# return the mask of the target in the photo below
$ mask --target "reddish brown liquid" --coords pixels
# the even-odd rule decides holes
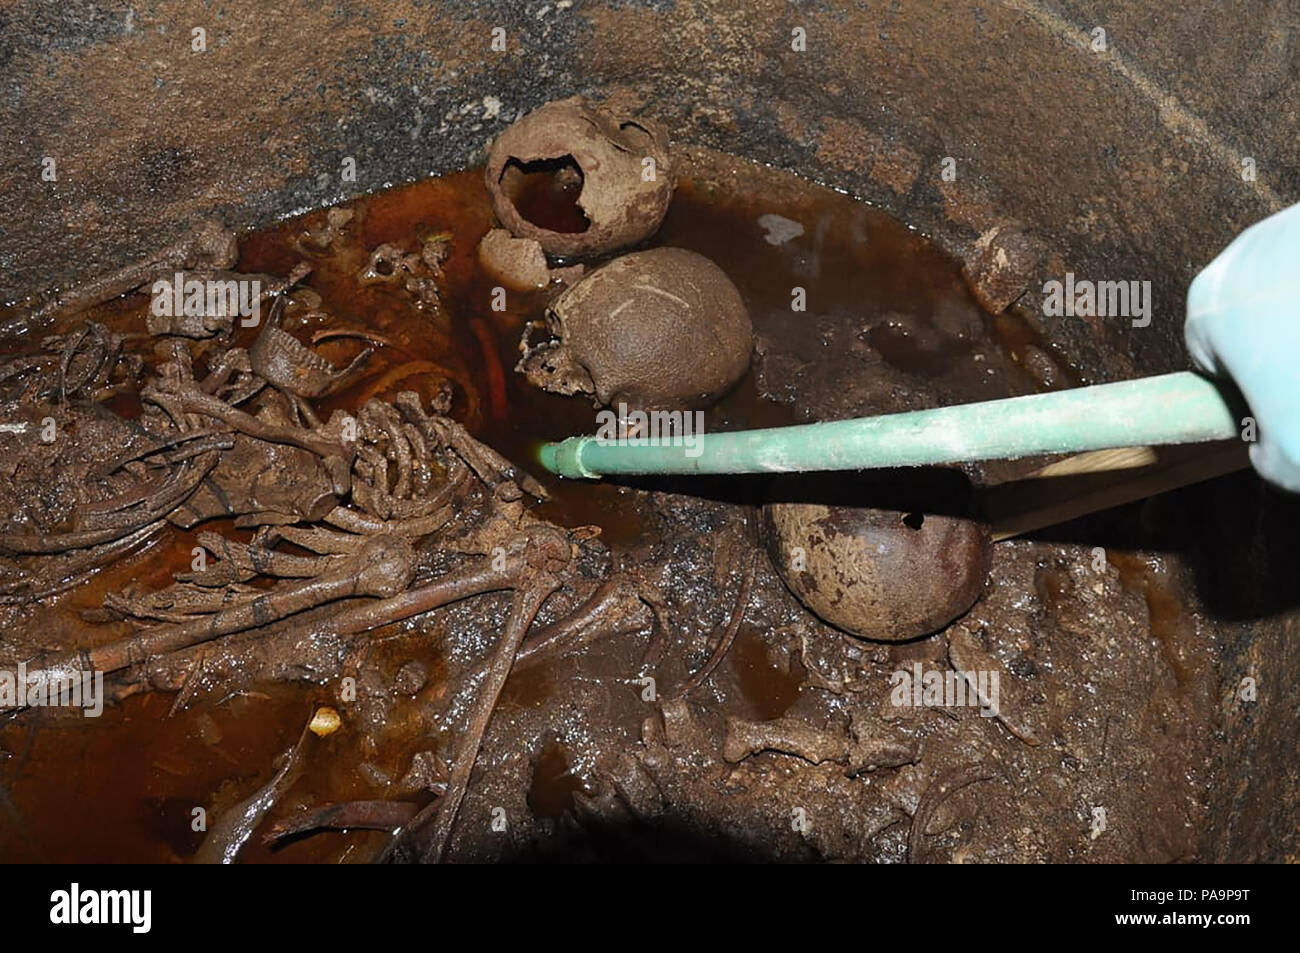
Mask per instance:
[[[490,309],[493,285],[477,265],[476,245],[494,223],[480,170],[468,170],[359,199],[344,239],[318,258],[306,284],[321,295],[330,326],[365,329],[388,337],[357,383],[323,403],[323,412],[410,389],[430,399],[445,378],[455,382],[454,413],[480,438],[541,479],[554,495],[538,514],[566,525],[596,524],[613,547],[646,540],[652,532],[644,497],[610,484],[560,482],[535,464],[540,443],[593,430],[595,409],[588,401],[540,392],[513,371],[524,322],[540,316],[541,298],[511,293],[504,313]],[[189,857],[204,836],[190,825],[193,809],[244,799],[272,776],[275,757],[294,742],[315,704],[329,702],[324,688],[300,685],[257,686],[231,698],[207,698],[169,717],[172,695],[139,694],[95,720],[34,710],[7,720],[0,733],[0,859],[54,861],[173,861]],[[747,302],[757,332],[814,362],[825,357],[791,306],[791,287],[802,285],[823,313],[902,313],[922,322],[939,307],[976,310],[953,261],[889,216],[828,190],[802,185],[796,193],[777,187],[741,191],[687,178],[681,182],[667,219],[650,244],[687,247],[712,258],[733,278]],[[189,562],[194,533],[172,531],[150,550],[114,567],[62,599],[63,642],[113,637],[114,628],[89,631],[76,615],[130,582],[159,588]],[[417,311],[397,285],[357,286],[356,279],[374,246],[387,242],[415,252],[424,238],[441,231],[454,237],[444,272],[442,314]],[[313,804],[377,796],[359,772],[363,756],[347,727],[322,742],[285,804]],[[782,714],[797,697],[798,678],[771,663],[759,641],[743,631],[730,662],[754,708],[766,718]],[[284,275],[303,257],[294,245],[307,229],[324,225],[323,211],[244,237],[239,268]],[[707,427],[719,430],[781,425],[795,420],[791,407],[763,399],[748,377],[707,416]],[[240,859],[302,861],[365,855],[385,834],[319,834],[272,853],[254,838]],[[548,749],[539,763],[531,799],[542,814],[563,811],[574,791],[563,751]],[[540,180],[520,193],[529,218],[573,228],[573,189]],[[934,370],[909,349],[906,329],[890,329],[871,339],[884,357],[920,374]],[[769,211],[800,220],[807,232],[796,248],[769,245],[756,219]],[[542,702],[554,677],[539,667],[508,688],[502,704],[529,705]],[[136,335],[143,327],[143,296],[106,305],[92,316]],[[403,637],[407,657],[416,650],[430,667],[430,691],[437,691],[439,648],[418,636]],[[319,352],[340,367],[364,345],[338,338],[319,344]],[[1027,336],[1000,323],[992,332],[1010,347]],[[400,737],[408,708],[397,703],[390,732]],[[504,394],[491,394],[492,362],[503,370]],[[405,765],[395,761],[383,768],[399,775]],[[136,413],[139,406],[127,400],[117,409]],[[420,750],[415,741],[395,752]]]
[[[544,229],[562,233],[583,233],[591,224],[578,203],[584,180],[573,160],[556,160],[508,167],[503,178],[503,187],[515,207],[523,218]]]

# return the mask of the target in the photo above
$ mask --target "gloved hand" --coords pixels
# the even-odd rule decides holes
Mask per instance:
[[[1258,425],[1258,440],[1249,449],[1252,464],[1264,478],[1290,491],[1300,492],[1300,207],[1299,203],[1260,222],[1243,232],[1193,279],[1188,292],[1185,340],[1193,361],[1205,372],[1231,377],[1244,396]]]

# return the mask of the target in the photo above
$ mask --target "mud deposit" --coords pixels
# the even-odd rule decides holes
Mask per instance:
[[[453,518],[465,532],[415,541],[414,586],[427,584],[518,537],[522,510],[567,530],[572,557],[531,630],[579,621],[514,666],[486,730],[446,847],[446,859],[725,859],[918,861],[1167,861],[1203,857],[1214,711],[1220,703],[1214,639],[1179,563],[1154,551],[1190,544],[1174,530],[1197,505],[1186,493],[1036,537],[995,544],[987,590],[972,610],[936,636],[890,645],[855,640],[817,620],[784,587],[757,537],[762,480],[613,484],[559,483],[534,464],[539,443],[594,429],[591,402],[542,392],[514,372],[522,329],[544,306],[540,294],[511,292],[499,312],[475,251],[494,221],[479,169],[356,200],[345,224],[321,211],[240,240],[236,270],[285,277],[302,260],[312,264],[283,328],[341,369],[370,345],[373,356],[339,391],[311,402],[320,419],[410,391],[543,484],[550,498],[535,504],[500,490],[528,482],[518,472],[457,497]],[[155,664],[126,666],[105,681],[112,700],[99,719],[43,707],[5,716],[0,728],[0,859],[51,861],[188,861],[205,841],[194,812],[205,810],[209,828],[270,781],[318,706],[339,711],[340,730],[300,744],[298,772],[239,854],[240,861],[374,861],[393,839],[385,830],[324,831],[265,844],[267,831],[339,802],[392,802],[421,812],[445,795],[513,601],[493,590],[363,633],[330,633],[331,608],[202,644]],[[668,217],[646,247],[683,246],[716,261],[742,292],[756,332],[751,372],[705,417],[709,430],[766,426],[1009,396],[1070,381],[1069,362],[1012,318],[983,313],[964,284],[959,265],[890,217],[842,195],[715,153],[687,150]],[[108,644],[137,630],[141,620],[102,612],[108,594],[147,595],[189,569],[201,530],[248,544],[252,528],[210,518],[186,530],[170,525],[62,593],[0,607],[3,661]],[[894,705],[894,674],[996,671],[1001,686],[997,718],[959,704]],[[137,293],[89,312],[155,371],[170,358],[144,330],[148,297]],[[603,622],[584,623],[582,606],[619,580]],[[736,641],[707,678],[695,679],[729,627]],[[127,419],[141,414],[140,398],[127,387],[109,405]],[[19,486],[25,450],[11,438],[5,480]],[[445,258],[422,266],[402,259],[446,240]],[[363,328],[383,343],[322,333]],[[794,288],[804,289],[807,310],[791,310]],[[977,484],[1009,470],[971,470]],[[247,348],[255,332],[236,328],[234,342]],[[30,564],[7,558],[7,581]],[[198,343],[195,377],[210,370]],[[5,509],[24,505],[9,489]]]

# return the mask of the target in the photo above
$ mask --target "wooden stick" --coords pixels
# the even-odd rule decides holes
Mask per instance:
[[[1210,443],[1101,450],[1072,456],[1052,463],[1023,477],[983,488],[983,506],[992,526],[992,537],[995,542],[1240,470],[1249,465],[1247,442],[1237,439]]]
[[[1031,472],[1030,476],[1034,478],[1053,476],[1072,476],[1077,474],[1112,471],[1146,467],[1158,462],[1159,456],[1155,448],[1144,446],[1106,449],[1072,455],[1053,462]]]

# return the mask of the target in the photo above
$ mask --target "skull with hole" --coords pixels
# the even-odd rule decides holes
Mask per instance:
[[[638,243],[658,230],[672,198],[673,182],[668,139],[655,124],[573,98],[548,103],[513,123],[492,143],[484,176],[497,219],[516,237],[536,240],[548,255],[565,258],[587,258],[606,254]]]
[[[677,248],[660,248],[624,255],[596,270],[561,295],[548,309],[546,324],[552,338],[533,345],[529,329],[520,345],[523,357],[518,368],[534,384],[558,394],[591,394],[599,405],[624,405],[634,410],[673,410],[704,406],[717,399],[739,381],[748,367],[753,340],[751,321],[738,289],[717,265],[695,252]]]
[[[904,641],[937,632],[970,609],[983,592],[993,551],[987,524],[969,517],[964,478],[951,471],[916,471],[905,478],[909,484],[880,484],[872,488],[872,477],[859,476],[849,483],[829,477],[785,478],[785,485],[835,487],[801,495],[781,494],[762,508],[762,524],[768,552],[776,569],[795,596],[822,620],[852,635],[876,641]],[[845,505],[851,491],[872,501],[877,506]]]

